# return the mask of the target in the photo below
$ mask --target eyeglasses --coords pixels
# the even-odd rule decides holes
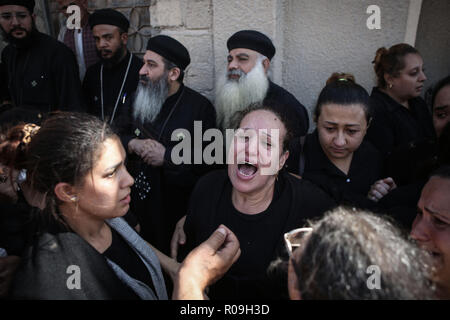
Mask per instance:
[[[30,16],[27,12],[11,12],[13,13],[8,12],[6,13],[4,13],[0,14],[0,18],[7,21],[11,20],[14,17],[16,17],[17,20],[24,20]]]
[[[313,230],[312,228],[298,228],[284,234],[284,241],[290,257],[292,257],[293,251],[299,247],[301,246],[302,239],[303,239],[305,235]]]

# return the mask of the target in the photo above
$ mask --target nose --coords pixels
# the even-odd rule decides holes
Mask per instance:
[[[100,49],[108,47],[107,46],[107,41],[103,40],[105,39],[100,39],[99,42],[99,47]]]
[[[238,69],[238,65],[236,61],[236,59],[232,59],[230,62],[229,60],[228,67],[229,72],[230,70],[234,70]]]
[[[125,175],[122,182],[122,188],[130,188],[134,183],[134,179],[125,168]]]
[[[420,76],[419,81],[423,82],[427,80],[427,78],[424,72],[425,71],[421,71],[421,72]]]
[[[147,69],[145,64],[144,64],[139,71],[139,75],[147,75]]]
[[[13,26],[17,26],[21,24],[20,23],[16,15],[14,14],[12,14],[11,22]]]
[[[429,230],[427,223],[420,214],[418,214],[415,219],[413,223],[412,229],[410,234],[411,238],[419,242],[427,242],[429,239],[429,235],[428,228]]]
[[[345,145],[346,144],[346,140],[343,132],[338,130],[337,135],[334,140],[334,144],[339,147],[341,147]]]

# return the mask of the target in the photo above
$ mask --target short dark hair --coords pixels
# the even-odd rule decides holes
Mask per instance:
[[[431,107],[434,108],[435,101],[436,97],[440,90],[447,86],[450,86],[450,76],[447,76],[439,81],[435,86],[433,89],[432,98],[432,103]]]
[[[372,113],[369,102],[369,96],[366,90],[361,86],[356,83],[353,75],[344,73],[333,73],[327,81],[325,86],[320,93],[318,99],[314,113],[314,117],[316,122],[320,115],[323,105],[331,103],[342,105],[348,105],[357,104],[362,106],[368,123],[372,117]]]
[[[396,226],[387,219],[369,212],[349,208],[339,207],[327,213],[322,219],[310,224],[313,230],[305,240],[298,259],[294,264],[302,299],[427,299],[434,298],[434,287],[430,281],[433,263],[429,254],[407,239]],[[380,289],[370,289],[368,285],[368,278],[372,275],[368,272],[368,266],[377,266],[380,273]]]
[[[165,70],[168,71],[173,68],[177,68],[180,70],[180,74],[176,81],[177,81],[181,84],[183,83],[184,77],[185,74],[183,69],[179,67],[175,64],[163,57],[162,56],[162,60],[165,66]]]

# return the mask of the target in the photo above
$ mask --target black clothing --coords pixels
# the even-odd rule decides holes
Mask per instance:
[[[275,54],[276,50],[271,40],[265,35],[257,31],[253,30],[243,30],[237,32],[230,37],[227,42],[227,47],[229,51],[238,48],[245,48],[253,50],[259,52],[270,60],[272,59]]]
[[[133,278],[142,282],[149,286],[153,291],[155,291],[151,277],[144,263],[136,253],[126,242],[115,230],[111,228],[112,237],[112,241],[111,245],[108,249],[103,252],[103,255],[115,263],[124,270],[127,270],[127,274]],[[137,300],[138,298],[137,294],[136,296]]]
[[[40,121],[48,112],[57,110],[72,111],[84,111],[79,76],[78,65],[72,51],[62,43],[43,33],[34,30],[30,36],[30,43],[24,47],[20,47],[10,44],[2,51],[2,61],[6,67],[7,72],[9,93],[15,107],[20,107],[31,110],[35,113],[36,121]]]
[[[269,279],[266,271],[271,261],[275,260],[278,256],[286,254],[284,243],[284,233],[303,226],[307,219],[319,217],[327,210],[332,208],[335,204],[325,193],[307,181],[298,179],[282,169],[275,184],[273,200],[265,211],[254,215],[248,215],[237,211],[232,203],[232,185],[228,177],[227,170],[219,170],[210,173],[199,180],[192,194],[187,217],[184,225],[187,241],[185,247],[186,253],[205,240],[222,224],[226,225],[237,237],[240,243],[241,253],[240,257],[223,278],[210,288],[208,295],[211,299],[277,299],[286,298],[286,282],[280,287]]]
[[[290,155],[285,165],[288,171],[293,173],[298,174],[298,165],[300,149],[299,146],[299,137],[307,135],[309,128],[309,117],[306,109],[293,95],[283,88],[270,81],[269,88],[263,103],[270,106],[287,120],[291,129],[293,138],[289,146]]]
[[[312,182],[320,187],[339,204],[350,205],[370,209],[375,208],[375,203],[367,198],[368,193],[372,184],[382,178],[382,158],[378,151],[367,141],[363,141],[358,149],[354,152],[351,164],[347,175],[335,166],[328,158],[324,152],[320,144],[317,129],[313,133],[308,135],[306,139],[304,148],[305,164],[303,178]]]
[[[107,263],[106,259],[85,241],[75,233],[67,232],[54,235],[46,233],[36,239],[37,243],[27,251],[24,256],[11,290],[11,296],[15,299],[53,299],[71,300],[76,299],[98,300],[123,299],[137,299],[134,294],[116,275]],[[67,286],[67,281],[70,276],[67,272],[67,268],[75,263],[81,270],[81,290],[70,290]]]
[[[160,142],[166,149],[163,166],[159,167],[148,166],[135,155],[130,155],[128,168],[136,180],[132,188],[131,210],[137,215],[142,229],[141,233],[142,237],[164,253],[169,254],[171,237],[177,221],[186,214],[187,203],[191,192],[199,177],[210,170],[210,166],[204,164],[185,164],[175,165],[171,159],[172,150],[180,141],[171,141],[172,132],[180,128],[189,131],[191,138],[191,154],[194,158],[194,121],[201,121],[202,133],[211,128],[215,128],[215,109],[207,99],[195,91],[182,84],[176,93],[167,98],[154,122],[142,124],[138,121],[130,121],[127,126],[121,128],[121,139],[126,149],[130,140],[134,138],[145,139],[151,138]],[[130,120],[131,108],[128,114]]]
[[[397,102],[388,95],[377,88],[374,88],[371,94],[370,101],[373,112],[373,119],[369,127],[366,138],[381,152],[384,157],[388,157],[397,147],[416,141],[429,138],[435,138],[435,134],[432,121],[432,117],[424,100],[419,97],[409,100],[409,110]]]
[[[139,71],[143,64],[142,60],[133,55],[127,78],[120,97],[118,97],[128,67],[130,56],[129,51],[124,58],[116,65],[109,67],[105,64],[103,70],[103,88],[104,110],[104,119],[102,117],[101,92],[101,83],[100,79],[102,60],[88,68],[83,83],[83,91],[87,106],[87,112],[98,117],[103,120],[110,122],[117,100],[119,99],[116,111],[114,115],[113,124],[115,124],[117,119],[129,110],[127,106],[131,100],[138,85],[139,81]]]

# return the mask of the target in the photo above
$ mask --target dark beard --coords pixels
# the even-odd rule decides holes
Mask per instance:
[[[32,30],[28,32],[25,29],[21,28],[12,29],[9,33],[6,33],[4,29],[0,27],[2,37],[4,41],[13,46],[19,48],[26,48],[30,47],[36,34],[38,33],[38,31],[33,21]],[[24,38],[18,39],[12,36],[12,32],[18,29],[25,31],[26,31],[26,35]]]
[[[118,64],[122,59],[125,55],[126,48],[123,44],[122,46],[118,48],[115,54],[110,58],[106,59],[102,57],[101,52],[102,51],[97,50],[97,54],[105,66],[106,68],[110,68]]]

